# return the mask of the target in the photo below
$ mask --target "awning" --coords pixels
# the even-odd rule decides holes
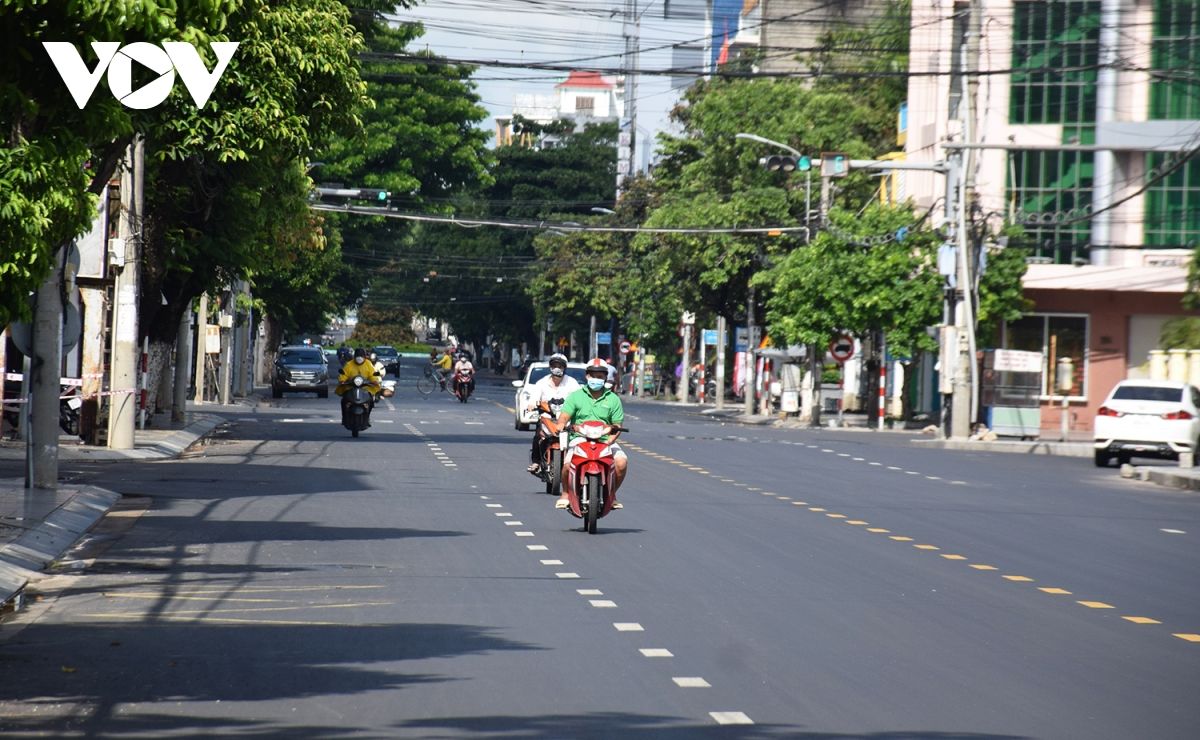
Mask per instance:
[[[1023,289],[1029,290],[1117,291],[1122,292],[1170,293],[1184,294],[1187,290],[1187,268],[1183,266],[1118,266],[1038,264],[1030,264],[1022,280]]]

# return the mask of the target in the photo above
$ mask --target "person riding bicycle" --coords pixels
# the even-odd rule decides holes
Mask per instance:
[[[549,404],[555,402],[560,406],[568,395],[581,387],[577,380],[566,374],[568,359],[563,355],[555,352],[548,360],[550,370],[549,374],[541,378],[532,386],[530,400],[526,410],[535,410],[544,402]],[[531,462],[527,471],[538,476],[541,471],[541,465],[547,440],[542,437],[539,430],[535,430],[531,450]]]
[[[619,427],[624,421],[623,405],[617,394],[605,387],[609,374],[609,365],[599,357],[588,362],[585,372],[586,385],[568,395],[560,411],[558,422],[560,427],[584,421],[600,421],[610,426]],[[607,438],[614,461],[615,475],[612,491],[614,498],[626,474],[628,463],[627,455],[616,442],[620,434],[620,430],[614,430]],[[569,499],[565,490],[554,506],[558,509],[569,508]],[[564,454],[563,481],[568,478],[570,453],[569,449]],[[577,445],[583,438],[572,433],[569,447]],[[613,509],[624,508],[617,500],[613,505]]]
[[[435,361],[432,358],[433,356],[431,352],[431,363],[442,390],[445,390],[446,382],[446,376],[453,366],[453,359],[451,349],[447,347],[441,357]]]

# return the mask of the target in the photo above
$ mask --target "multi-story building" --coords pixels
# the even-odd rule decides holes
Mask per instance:
[[[935,0],[913,4],[905,154],[908,160],[941,160],[949,156],[948,142],[980,145],[964,156],[973,218],[1021,225],[1024,234],[1009,243],[1029,248],[1038,263],[1030,266],[1025,291],[1036,303],[1033,313],[1006,327],[999,345],[1043,352],[1043,392],[1052,395],[1050,372],[1059,358],[1072,358],[1077,373],[1071,395],[1072,426],[1087,427],[1099,402],[1117,380],[1141,373],[1165,320],[1182,313],[1179,301],[1186,289],[1186,265],[1200,239],[1200,156],[1200,95],[1195,74],[1200,68],[1200,0]],[[901,190],[918,205],[938,212],[947,201],[945,177],[931,173],[905,172]],[[1058,413],[1047,403],[1042,424],[1056,429]]]
[[[575,70],[570,72],[567,79],[557,84],[553,95],[532,93],[515,95],[513,115],[496,116],[496,141],[498,145],[520,144],[531,146],[542,143],[529,137],[514,137],[512,123],[514,115],[519,115],[535,123],[545,124],[558,120],[573,120],[578,130],[591,123],[618,122],[624,114],[624,79],[609,80],[598,72]]]
[[[830,31],[849,26],[864,26],[881,15],[887,4],[885,0],[843,0],[839,2],[816,0],[710,0],[708,17],[709,23],[708,64],[713,69],[745,53],[753,53],[757,70],[768,73],[785,73],[807,69],[800,57],[819,48],[823,36]]]

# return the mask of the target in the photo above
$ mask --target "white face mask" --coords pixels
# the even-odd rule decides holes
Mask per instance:
[[[549,371],[553,377],[559,378],[563,376],[565,371],[562,368],[554,367]]]
[[[360,365],[363,364],[365,358],[361,357],[356,357],[355,359],[354,357],[355,363]]]

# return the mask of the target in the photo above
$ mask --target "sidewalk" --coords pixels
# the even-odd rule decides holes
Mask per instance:
[[[1090,440],[1079,439],[1066,441],[1040,440],[996,440],[992,441],[935,439],[931,438],[913,440],[920,446],[957,451],[971,451],[1084,458],[1092,458],[1095,450]],[[727,403],[723,409],[693,402],[663,401],[641,398],[641,402],[692,410],[702,416],[726,422],[754,426],[772,426],[782,429],[811,429],[809,425],[790,418],[784,419],[777,415],[745,415],[741,403]],[[1184,468],[1174,466],[1131,466],[1121,471],[1122,477],[1138,479],[1181,490],[1200,491],[1200,467]],[[876,431],[862,414],[848,414],[843,416],[843,425],[829,429],[840,431]],[[919,429],[886,429],[885,432],[913,435],[921,435]],[[826,414],[825,419],[837,418],[836,414]]]
[[[93,486],[61,485],[56,490],[24,489],[24,478],[0,478],[0,606],[18,597],[26,584],[59,557],[110,510],[120,498],[120,494]],[[213,413],[200,413],[190,405],[185,423],[135,431],[134,449],[118,450],[73,443],[65,436],[59,447],[59,461],[102,461],[167,459],[176,457],[191,445],[211,432],[223,421],[223,417]],[[0,442],[0,460],[22,462],[25,458],[25,442],[5,440]],[[236,407],[209,405],[203,408],[228,411]]]

